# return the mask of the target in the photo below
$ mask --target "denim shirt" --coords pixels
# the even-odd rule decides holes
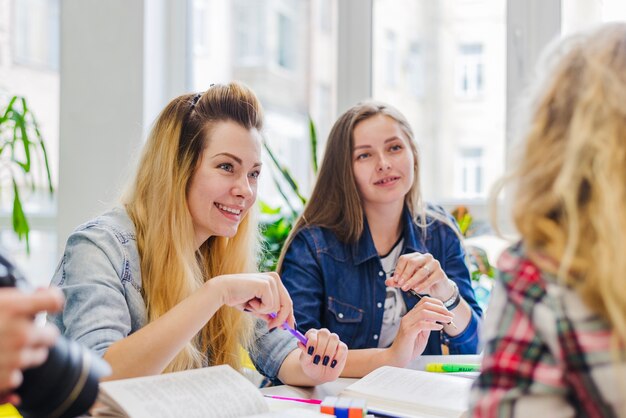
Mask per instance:
[[[324,327],[335,333],[352,349],[370,348],[377,347],[382,325],[386,294],[385,275],[366,220],[361,238],[355,244],[347,244],[340,241],[332,231],[316,226],[307,226],[298,232],[286,253],[282,267],[281,277],[292,298],[296,320],[300,330]],[[465,260],[464,250],[455,232],[442,222],[435,220],[428,226],[424,240],[420,226],[413,221],[409,210],[405,207],[402,217],[404,243],[401,254],[417,252],[432,254],[438,261],[448,277],[458,285],[461,296],[472,307],[472,317],[469,324],[459,335],[451,337],[442,332],[431,332],[424,354],[442,354],[441,343],[447,344],[451,354],[477,353],[479,338],[478,328],[481,320],[482,312],[475,298]],[[408,310],[412,309],[419,300],[408,293],[402,293]]]
[[[48,317],[64,335],[103,355],[112,344],[128,336],[147,324],[146,306],[142,296],[141,270],[134,225],[124,209],[116,208],[78,227],[68,239],[63,257],[52,279],[52,284],[58,286],[64,293],[66,301],[63,311]],[[259,371],[271,379],[275,379],[283,361],[290,352],[297,348],[297,342],[290,334],[279,328],[270,333],[264,321],[256,320],[256,349],[251,350],[252,360]]]

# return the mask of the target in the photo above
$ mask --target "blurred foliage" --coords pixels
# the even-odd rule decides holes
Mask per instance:
[[[37,165],[42,166],[41,172],[46,175],[46,182],[51,196],[54,191],[52,182],[46,147],[35,117],[31,111],[24,97],[12,96],[5,105],[0,104],[0,189],[8,183],[12,190],[13,195],[12,216],[12,227],[20,240],[25,239],[27,252],[30,253],[29,238],[30,227],[24,211],[20,193],[22,186],[34,191],[37,185],[33,173],[33,168]]]
[[[300,214],[300,206],[294,206],[289,196],[294,196],[303,207],[308,199],[302,194],[298,185],[287,166],[281,163],[265,139],[263,145],[271,160],[275,169],[272,173],[272,177],[277,190],[283,199],[285,207],[272,207],[262,201],[259,202],[261,215],[261,230],[264,240],[264,250],[259,265],[260,271],[275,271],[282,248],[292,228]],[[318,170],[317,157],[317,133],[314,122],[309,116],[309,141],[311,153],[311,166],[315,176]],[[286,191],[284,187],[285,183],[289,187]]]
[[[479,281],[483,278],[493,279],[495,276],[495,271],[493,267],[490,263],[486,251],[482,248],[475,245],[465,244],[465,248],[469,259],[470,265],[469,267],[472,280]],[[452,213],[459,226],[462,235],[466,238],[477,235],[479,230],[471,214],[466,206],[460,205],[455,208]]]

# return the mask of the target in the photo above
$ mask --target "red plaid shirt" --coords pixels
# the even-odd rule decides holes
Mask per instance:
[[[519,243],[504,253],[498,263],[499,275],[485,319],[483,334],[485,343],[482,370],[472,389],[471,412],[474,417],[617,417],[626,416],[626,405],[623,394],[626,381],[626,364],[616,366],[611,357],[610,344],[611,331],[608,323],[591,312],[573,290],[559,284],[556,276],[540,270],[525,256],[523,246]]]

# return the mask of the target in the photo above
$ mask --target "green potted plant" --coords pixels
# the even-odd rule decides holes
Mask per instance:
[[[273,179],[277,190],[281,196],[288,210],[284,211],[282,207],[272,207],[261,201],[260,208],[262,217],[261,224],[261,230],[264,240],[264,250],[259,265],[261,271],[275,271],[280,253],[287,238],[300,213],[299,209],[293,205],[289,195],[293,196],[304,205],[308,199],[301,192],[297,183],[288,168],[280,162],[265,139],[263,145],[271,160],[275,169],[272,173]],[[309,116],[309,136],[311,151],[311,165],[314,174],[317,174],[317,134],[314,122]],[[288,185],[287,192],[283,187],[283,183]],[[283,181],[279,180],[275,173],[279,174]]]
[[[44,183],[51,195],[54,191],[46,147],[35,116],[31,111],[25,98],[15,95],[4,99],[0,95],[0,192],[0,196],[6,196],[11,194],[3,192],[5,187],[10,188],[12,193],[12,207],[11,211],[12,227],[20,240],[25,240],[27,252],[30,252],[29,237],[30,227],[22,204],[21,191],[25,188],[34,191],[38,185]],[[38,183],[35,174],[37,165],[40,169],[39,172],[45,175],[44,181]]]

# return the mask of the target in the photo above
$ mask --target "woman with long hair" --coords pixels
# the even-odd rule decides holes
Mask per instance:
[[[472,399],[474,415],[483,417],[516,416],[603,417],[626,416],[626,290],[626,258],[624,254],[626,230],[626,45],[626,23],[608,25],[567,38],[549,50],[546,75],[537,85],[530,111],[531,116],[511,172],[501,183],[513,185],[512,203],[513,219],[521,240],[505,252],[499,260],[499,279],[493,293],[485,326],[485,350],[481,374],[475,384]]]
[[[475,299],[458,231],[453,219],[440,208],[427,205],[422,201],[419,177],[419,155],[411,128],[402,114],[387,104],[365,101],[350,108],[334,124],[328,139],[324,156],[313,192],[285,245],[279,265],[282,278],[293,300],[296,319],[301,328],[324,327],[337,334],[350,348],[344,376],[360,376],[382,365],[405,366],[419,354],[475,353],[478,346],[478,327],[481,311]]]
[[[262,109],[254,93],[242,84],[214,85],[204,93],[183,95],[171,101],[159,116],[145,145],[136,177],[120,208],[116,208],[81,226],[69,237],[63,257],[52,282],[63,290],[67,301],[63,311],[52,318],[63,333],[101,354],[112,366],[112,379],[148,375],[218,364],[229,364],[237,369],[241,367],[242,347],[248,350],[255,365],[263,374],[290,384],[311,385],[335,379],[342,370],[346,355],[346,346],[326,330],[308,330],[306,348],[278,326],[285,322],[294,325],[291,300],[276,273],[257,273],[259,235],[254,206],[261,163]]]

